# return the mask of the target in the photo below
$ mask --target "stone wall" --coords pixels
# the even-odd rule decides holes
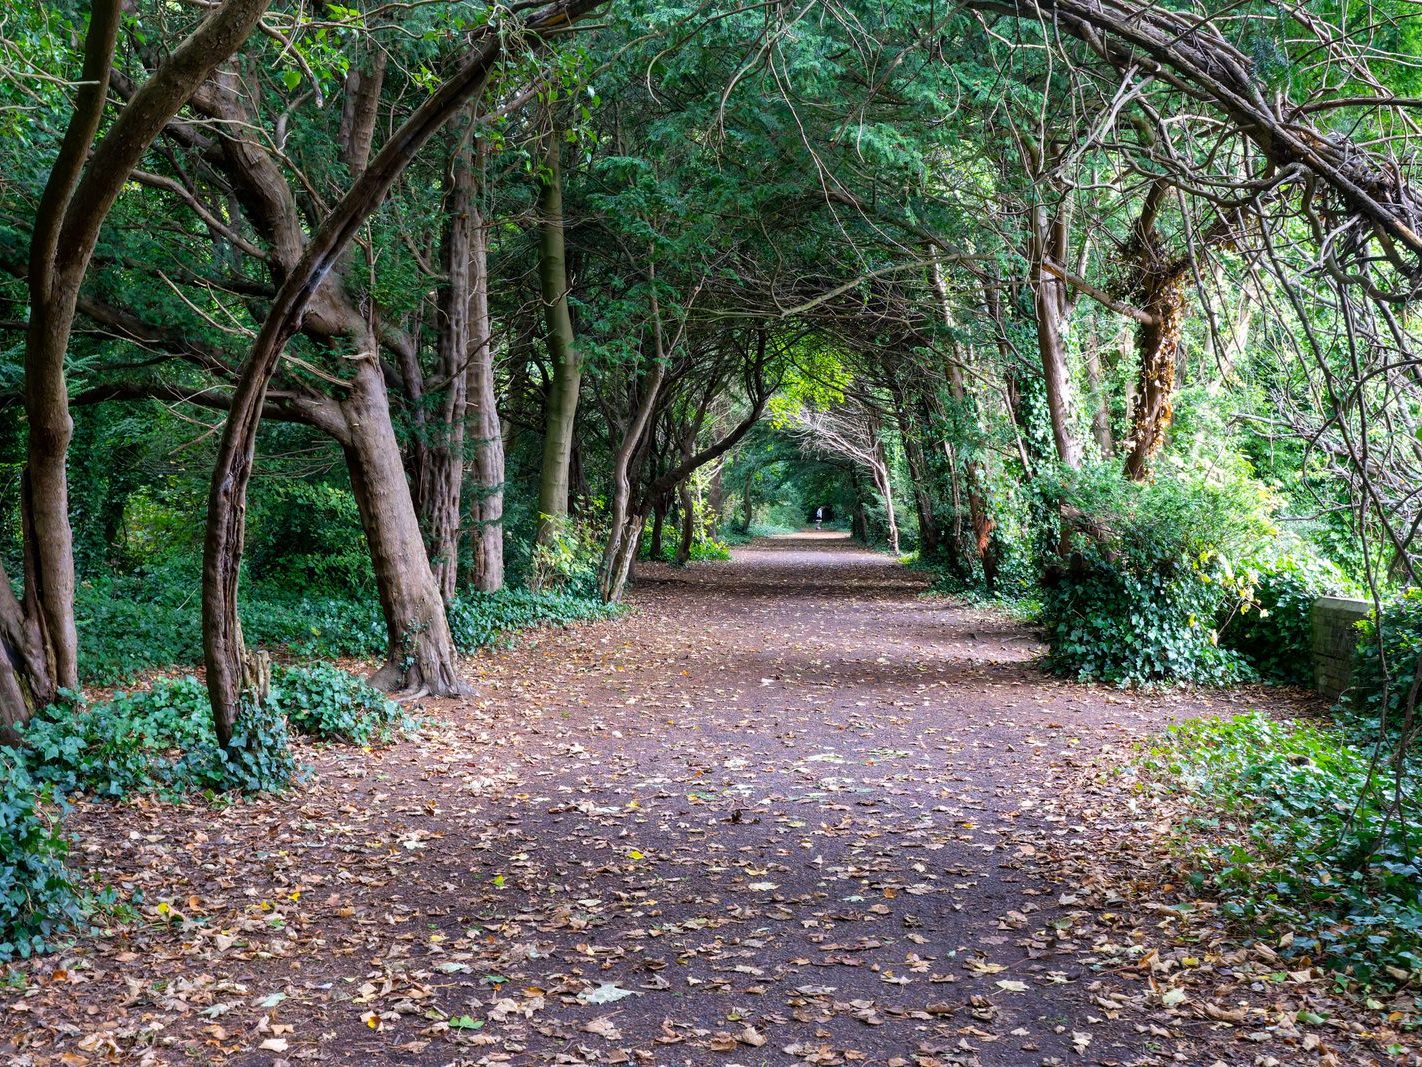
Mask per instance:
[[[1357,622],[1367,616],[1372,609],[1371,601],[1336,597],[1321,597],[1315,602],[1312,613],[1313,653],[1316,689],[1331,700],[1336,699],[1349,685],[1358,634],[1354,628]]]

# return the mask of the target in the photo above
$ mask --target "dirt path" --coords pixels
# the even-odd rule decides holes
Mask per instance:
[[[503,1063],[1005,1065],[1213,1062],[1186,1027],[1156,1032],[1116,1002],[1146,980],[1098,975],[1070,930],[1071,896],[1038,880],[1030,865],[1045,846],[1081,832],[1054,809],[1059,786],[1090,754],[1192,707],[1177,697],[1142,698],[1050,681],[1029,664],[1039,650],[1023,627],[919,596],[920,579],[889,560],[827,533],[775,540],[737,551],[734,563],[644,572],[630,617],[546,635],[474,661],[479,698],[429,708],[436,722],[421,739],[382,752],[308,751],[316,778],[294,797],[227,806],[83,805],[74,821],[102,882],[142,896],[127,923],[24,971],[27,987],[9,999],[0,1027],[19,1063],[155,1060],[159,1062]]]

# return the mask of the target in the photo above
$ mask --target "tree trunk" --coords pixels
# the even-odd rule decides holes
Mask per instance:
[[[460,130],[446,170],[446,191],[442,207],[444,226],[441,244],[441,266],[444,279],[438,290],[436,366],[444,388],[439,400],[437,424],[432,428],[424,421],[419,460],[416,469],[418,510],[426,538],[433,575],[446,605],[454,599],[457,587],[468,376],[467,360],[471,349],[472,254],[473,202],[474,189],[471,129]],[[419,377],[417,366],[406,374],[407,381]],[[472,109],[463,118],[472,123]]]
[[[1063,331],[1069,310],[1064,279],[1048,270],[1048,262],[1062,263],[1066,262],[1067,240],[1065,209],[1061,207],[1048,219],[1044,208],[1039,204],[1032,208],[1031,273],[1039,352],[1043,371],[1047,403],[1054,441],[1059,460],[1068,467],[1077,468],[1081,462],[1080,448],[1073,429],[1073,408],[1071,382]]]
[[[1135,295],[1150,319],[1137,325],[1135,342],[1138,361],[1138,374],[1132,410],[1132,430],[1124,466],[1125,475],[1136,482],[1148,479],[1151,460],[1164,444],[1173,415],[1173,399],[1184,307],[1184,283],[1190,260],[1171,263],[1165,257],[1156,224],[1169,185],[1159,180],[1153,183],[1143,202],[1140,215],[1135,222],[1127,251],[1134,271]],[[1200,239],[1209,244],[1229,230],[1219,223]]]
[[[649,553],[652,558],[658,560],[662,558],[664,534],[664,526],[668,505],[665,494],[659,494],[654,500],[652,510],[653,520],[649,543]]]
[[[496,592],[504,586],[504,529],[503,524],[505,465],[504,443],[497,405],[487,259],[488,229],[476,201],[471,203],[470,281],[471,285],[470,323],[473,341],[467,371],[468,431],[472,438],[471,462],[473,499],[469,509],[473,545],[471,583],[480,592]]]
[[[1153,316],[1156,321],[1138,326],[1136,341],[1139,366],[1132,417],[1132,432],[1124,467],[1127,477],[1134,481],[1144,481],[1149,477],[1151,461],[1163,446],[1173,417],[1173,395],[1184,308],[1183,278],[1153,278],[1143,309]]]
[[[919,525],[919,546],[921,554],[928,556],[937,554],[941,541],[931,489],[933,478],[922,445],[923,431],[913,420],[895,373],[891,369],[889,386],[894,405],[894,411],[904,446]]]
[[[561,181],[561,141],[556,128],[550,134],[545,161],[547,170],[540,187],[540,282],[547,329],[547,345],[552,364],[552,378],[546,410],[539,494],[538,543],[547,545],[565,523],[568,512],[571,457],[582,370],[581,357],[576,348],[568,298],[569,281],[567,271]]]
[[[690,478],[683,480],[677,488],[680,516],[680,536],[674,561],[680,566],[689,563],[692,546],[695,538],[696,515]]]
[[[653,278],[653,303],[655,342],[654,361],[646,376],[639,399],[613,458],[611,516],[609,536],[600,572],[600,593],[605,603],[619,599],[635,560],[638,546],[645,521],[645,507],[637,507],[633,498],[633,485],[639,466],[638,457],[645,452],[647,434],[656,411],[665,374],[665,364]]]
[[[754,513],[753,490],[754,471],[748,469],[744,474],[741,505],[742,511],[742,525],[747,532],[753,523]]]
[[[1098,342],[1094,334],[1083,347],[1084,362],[1091,394],[1092,414],[1092,435],[1102,456],[1108,458],[1112,456],[1115,448],[1111,428],[1109,398],[1103,384],[1103,375]]]
[[[725,506],[724,463],[717,463],[711,473],[708,491],[708,513],[710,521],[710,531],[712,536],[719,536]]]
[[[345,450],[352,483],[370,550],[389,639],[386,662],[372,678],[372,683],[383,689],[427,692],[436,695],[456,695],[466,691],[458,677],[456,655],[444,608],[445,602],[429,562],[390,416],[384,380],[377,360],[372,356],[361,360],[348,398],[340,404],[352,437]]]

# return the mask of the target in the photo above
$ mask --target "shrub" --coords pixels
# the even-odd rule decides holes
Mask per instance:
[[[534,543],[528,568],[531,584],[540,589],[592,596],[598,588],[598,575],[605,538],[590,522],[565,519],[556,525],[548,541]]]
[[[281,792],[297,780],[300,772],[290,746],[287,720],[275,701],[254,705],[243,700],[230,747],[225,750],[216,745],[214,737],[202,748],[186,754],[180,762],[192,766],[189,780],[206,788],[217,790],[237,789],[246,792]]]
[[[19,752],[0,745],[0,962],[45,951],[56,934],[82,917],[82,900],[65,862],[68,844],[60,831],[58,816],[46,810],[47,790],[31,776]]]
[[[707,538],[693,542],[690,552],[690,560],[694,562],[726,561],[731,559],[730,547],[727,543],[713,539]]]
[[[277,667],[273,673],[271,703],[285,714],[292,729],[322,741],[339,741],[359,745],[391,740],[400,732],[412,726],[413,722],[399,706],[362,680],[329,664],[318,664],[305,667]]]
[[[1252,598],[1247,576],[1230,561],[1269,534],[1259,486],[1240,480],[1214,482],[1164,475],[1147,485],[1123,481],[1115,471],[1097,468],[1058,490],[1065,549],[1044,572],[1043,621],[1048,630],[1050,667],[1062,673],[1124,685],[1184,682],[1222,684],[1248,676],[1250,670],[1242,655],[1218,644],[1216,621]]]
[[[1312,608],[1318,597],[1339,590],[1345,583],[1338,568],[1319,559],[1301,545],[1293,545],[1285,552],[1277,552],[1250,562],[1245,577],[1252,589],[1252,599],[1241,602],[1221,630],[1221,644],[1243,656],[1262,679],[1305,686],[1312,683]]]
[[[132,793],[184,787],[175,778],[175,764],[187,754],[202,751],[215,744],[211,730],[211,711],[205,686],[192,677],[157,680],[148,691],[118,692],[108,701],[85,708],[77,702],[53,705],[37,713],[23,728],[23,738],[30,754],[35,776],[62,794],[79,791],[115,799]]]
[[[1277,723],[1256,712],[1231,719],[1195,720],[1171,728],[1144,761],[1148,774],[1187,791],[1193,812],[1181,843],[1194,861],[1193,885],[1221,897],[1223,912],[1243,921],[1256,934],[1285,942],[1291,954],[1311,956],[1365,984],[1397,985],[1422,971],[1422,874],[1417,861],[1422,849],[1422,810],[1394,808],[1394,784],[1387,774],[1377,774],[1368,751],[1350,743],[1338,730],[1296,723]],[[1409,770],[1403,797],[1415,797],[1415,773]]]

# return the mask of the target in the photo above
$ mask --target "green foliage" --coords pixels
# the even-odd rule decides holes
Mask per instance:
[[[728,561],[731,559],[730,547],[727,543],[709,537],[705,537],[694,541],[690,549],[689,557],[692,562]]]
[[[248,563],[253,580],[278,589],[297,590],[316,588],[330,594],[350,596],[373,588],[373,572],[355,499],[351,491],[324,484],[287,480],[264,492],[258,499],[252,524],[253,534],[248,540]]]
[[[224,750],[211,741],[201,749],[185,754],[180,763],[195,764],[190,781],[212,790],[236,789],[245,792],[281,792],[297,780],[300,772],[290,746],[287,718],[275,700],[254,704],[243,697],[230,747]]]
[[[1355,727],[1379,729],[1399,746],[1410,746],[1418,731],[1416,720],[1418,695],[1414,691],[1422,661],[1422,589],[1413,588],[1394,597],[1382,604],[1381,623],[1375,615],[1358,623],[1359,639],[1349,687],[1339,710]]]
[[[1287,952],[1319,961],[1366,985],[1393,986],[1422,973],[1422,818],[1415,806],[1416,771],[1406,770],[1402,812],[1394,809],[1394,782],[1374,770],[1369,753],[1335,730],[1299,723],[1277,723],[1256,712],[1231,719],[1193,720],[1170,729],[1143,762],[1149,778],[1171,789],[1184,788],[1193,813],[1180,843],[1192,861],[1192,884],[1222,899],[1223,912],[1240,920],[1253,934],[1287,945]]]
[[[321,741],[338,741],[359,745],[368,745],[392,740],[414,726],[414,722],[401,707],[362,680],[330,664],[318,664],[302,667],[278,667],[273,671],[271,703],[285,714],[292,729]]]
[[[1284,552],[1276,552],[1248,563],[1246,579],[1252,589],[1252,599],[1240,602],[1238,610],[1221,629],[1221,644],[1244,657],[1261,678],[1295,685],[1311,685],[1313,674],[1312,643],[1312,610],[1316,598],[1339,590],[1345,584],[1337,568],[1313,555],[1303,544],[1293,544]]]
[[[181,790],[197,783],[185,776],[201,770],[200,751],[209,756],[215,743],[211,730],[211,711],[205,686],[192,677],[159,679],[146,691],[118,692],[108,701],[85,708],[79,702],[53,705],[35,714],[25,726],[22,735],[37,779],[63,794],[80,791],[99,796],[116,798],[139,792]]]
[[[21,732],[34,779],[61,794],[80,792],[111,798],[149,792],[172,796],[195,790],[279,791],[291,782],[297,770],[287,742],[285,721],[279,708],[242,708],[230,751],[225,752],[216,744],[206,686],[191,677],[158,679],[149,690],[117,693],[109,700],[86,708],[76,702],[51,706],[34,715]]]
[[[80,677],[86,684],[107,685],[123,684],[147,669],[200,664],[202,653],[197,567],[194,560],[182,560],[138,574],[104,577],[82,583],[77,592],[76,616],[81,648]],[[241,609],[246,637],[253,645],[286,650],[303,657],[329,659],[377,655],[385,649],[386,632],[378,604],[371,595],[364,597],[282,593],[268,586],[247,584],[241,592]]]
[[[64,863],[68,845],[60,830],[58,814],[48,809],[48,790],[33,779],[23,757],[15,750],[0,745],[0,962],[45,951],[56,935],[82,917],[82,901],[73,878]]]
[[[506,588],[498,592],[467,594],[456,598],[448,607],[448,618],[455,644],[462,652],[471,652],[495,644],[514,632],[542,625],[567,626],[575,621],[616,617],[620,609],[616,606],[604,604],[599,598],[556,590],[535,591],[524,589]]]
[[[1218,643],[1216,622],[1253,598],[1247,574],[1232,562],[1273,532],[1266,517],[1267,501],[1258,485],[1245,479],[1198,480],[1166,475],[1145,485],[1123,481],[1115,471],[1095,467],[1061,488],[1057,501],[1065,513],[1065,559],[1049,568],[1044,579],[1043,621],[1048,630],[1050,667],[1062,673],[1124,685],[1179,683],[1221,684],[1249,676],[1248,666],[1241,654]]]
[[[566,593],[592,596],[597,589],[598,573],[601,560],[603,538],[587,523],[565,520],[554,525],[551,537],[544,542],[535,545],[530,563],[530,574],[536,578],[535,585],[543,589],[556,589]]]

